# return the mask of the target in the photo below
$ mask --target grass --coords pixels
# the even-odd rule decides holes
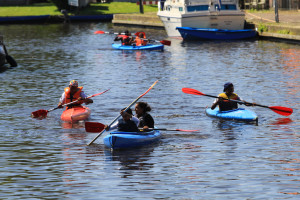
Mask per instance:
[[[40,3],[27,6],[0,6],[0,17],[15,16],[25,16],[48,15],[62,15],[55,5],[51,3]],[[129,13],[139,13],[139,7],[136,3],[122,2],[113,2],[111,3],[106,3],[90,4],[90,6],[79,11],[75,10],[72,12],[70,14],[89,15],[110,14]],[[157,12],[157,5],[144,5],[144,13],[151,12]]]
[[[264,24],[260,23],[257,28],[258,28],[258,31],[261,32],[268,32],[268,27]]]
[[[290,30],[284,29],[277,31],[277,33],[282,34],[291,34]]]

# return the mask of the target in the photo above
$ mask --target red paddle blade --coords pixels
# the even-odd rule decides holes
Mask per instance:
[[[33,112],[32,111],[31,116],[34,118],[45,118],[47,116],[48,110],[38,110]]]
[[[182,92],[189,94],[198,95],[206,95],[197,90],[190,88],[182,88]]]
[[[102,131],[105,127],[105,125],[101,123],[95,122],[85,122],[85,128],[86,132],[91,132],[98,133]]]
[[[167,40],[164,40],[160,41],[160,43],[165,45],[170,46],[171,45],[171,41]]]
[[[94,34],[104,34],[106,32],[102,31],[95,31]]]
[[[268,108],[272,109],[271,110],[279,114],[284,116],[288,116],[292,114],[293,113],[293,109],[285,107],[277,106],[272,106]]]

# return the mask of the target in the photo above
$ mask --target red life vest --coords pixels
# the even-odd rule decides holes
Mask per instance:
[[[132,45],[130,44],[129,43],[130,39],[129,36],[125,35],[118,35],[118,37],[122,38],[122,45]]]
[[[71,96],[71,91],[69,87],[66,87],[64,90],[65,94],[65,98],[63,104],[66,104],[76,100],[80,97],[80,94],[83,88],[84,87],[78,87],[78,89],[76,93],[72,95]],[[80,101],[76,103],[71,105],[67,106],[67,109],[75,106],[78,106],[84,102]]]
[[[136,40],[135,38],[136,42],[136,46],[140,46],[147,45],[147,40],[145,40],[146,38],[146,36],[144,32],[138,32],[134,35],[136,35]],[[139,35],[141,33],[143,33],[143,38],[140,38]]]

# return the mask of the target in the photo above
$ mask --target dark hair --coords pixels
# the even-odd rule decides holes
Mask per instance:
[[[224,92],[229,88],[233,86],[234,85],[230,82],[228,82],[224,84],[224,87],[223,92]]]
[[[152,110],[150,106],[149,107],[148,103],[144,102],[138,102],[137,105],[144,110],[142,111],[145,112],[150,112]]]
[[[133,115],[131,108],[128,108],[126,111],[128,114]],[[123,111],[127,108],[126,107],[121,110]]]

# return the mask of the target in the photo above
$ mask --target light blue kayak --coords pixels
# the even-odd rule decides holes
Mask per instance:
[[[104,145],[109,148],[115,149],[134,148],[139,147],[153,143],[157,141],[161,138],[161,132],[157,130],[151,130],[153,131],[145,132],[112,132],[108,135],[104,137],[103,142],[104,140]]]
[[[233,120],[246,121],[250,122],[251,121],[257,121],[258,119],[258,117],[255,112],[242,108],[226,111],[219,111],[219,109],[218,107],[213,110],[211,108],[207,108],[205,111],[208,116],[224,119],[229,120]]]
[[[149,44],[142,46],[136,46],[132,45],[130,46],[118,44],[114,44],[113,42],[112,47],[112,48],[120,50],[161,50],[161,52],[164,48],[164,45],[162,44]]]

